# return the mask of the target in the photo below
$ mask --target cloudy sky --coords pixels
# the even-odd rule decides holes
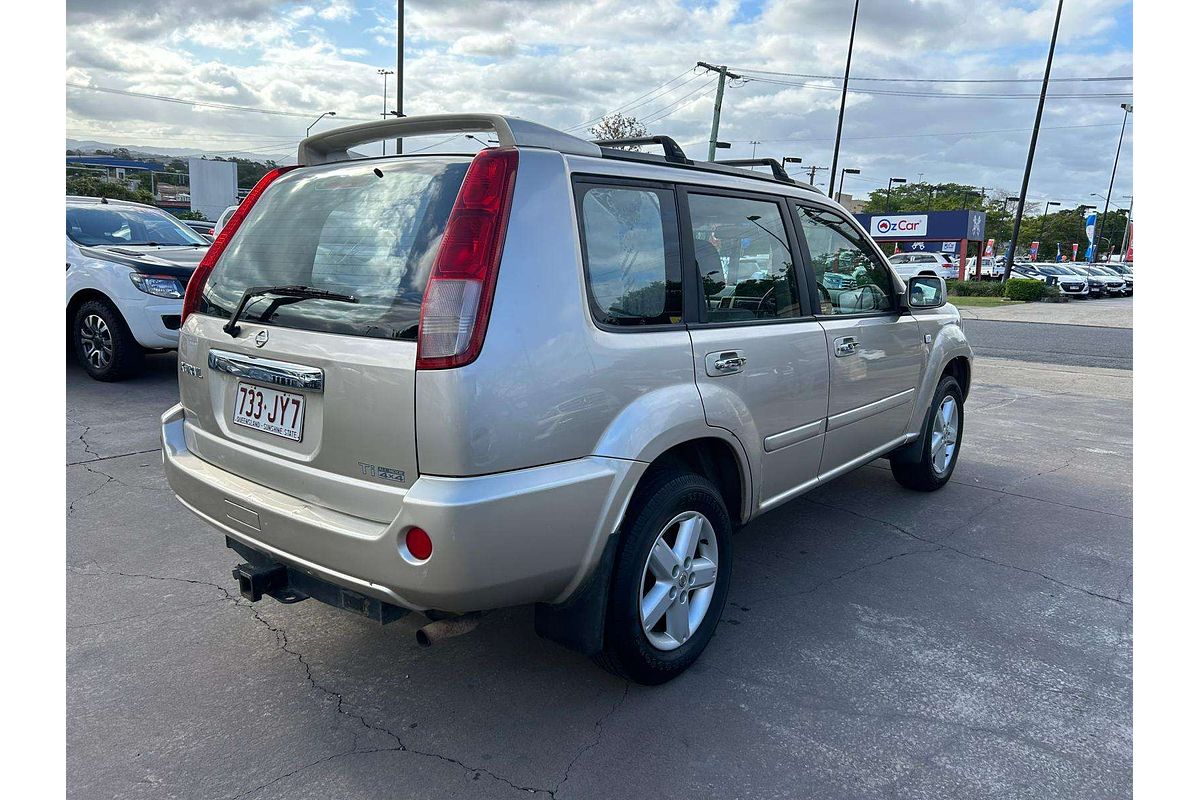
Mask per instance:
[[[822,167],[830,164],[839,93],[841,74],[853,3],[843,0],[407,0],[406,14],[405,112],[498,111],[586,134],[584,124],[612,110],[625,109],[657,132],[672,135],[695,157],[704,158],[716,85],[712,75],[693,69],[697,60],[726,65],[743,76],[726,90],[720,138],[734,143],[728,157],[792,156]],[[67,137],[137,145],[248,152],[279,160],[294,159],[295,145],[313,119],[327,109],[338,113],[318,126],[378,118],[383,108],[381,68],[396,68],[396,5],[385,0],[67,0]],[[840,165],[861,168],[862,176],[847,176],[846,191],[862,196],[894,176],[1019,190],[1054,11],[1054,0],[862,0]],[[1106,191],[1122,117],[1121,103],[1131,100],[1132,81],[1065,80],[1132,76],[1132,3],[1125,0],[1067,0],[1030,192],[1031,198],[1083,203]],[[1113,196],[1119,206],[1131,191],[1132,117]],[[199,102],[203,105],[147,98],[139,94]]]

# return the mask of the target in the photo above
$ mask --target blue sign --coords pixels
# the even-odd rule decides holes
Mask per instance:
[[[939,241],[984,241],[986,232],[986,212],[959,210],[955,211],[900,212],[889,214],[855,214],[856,219],[866,228],[873,238],[883,241],[908,240],[921,239],[928,245],[930,240]],[[872,223],[885,219],[890,223],[877,225]]]
[[[920,240],[918,241],[906,241],[900,242],[902,252],[923,252],[936,253],[957,254],[959,249],[959,240],[945,241],[940,241]]]

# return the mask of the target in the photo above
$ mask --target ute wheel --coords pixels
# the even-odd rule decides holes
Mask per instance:
[[[709,480],[692,473],[672,469],[658,472],[636,494],[625,517],[615,560],[606,617],[604,650],[595,659],[599,665],[618,675],[644,685],[659,685],[679,675],[697,659],[711,638],[723,612],[731,577],[732,527],[722,496]]]
[[[119,311],[104,300],[88,300],[76,312],[73,324],[73,340],[77,359],[91,377],[100,381],[118,381],[137,374],[142,368],[144,351],[134,338]]]
[[[939,383],[927,414],[922,438],[915,443],[919,450],[907,447],[891,456],[890,460],[893,477],[904,487],[919,491],[935,491],[950,480],[958,458],[963,427],[963,402],[961,390],[955,378],[946,375]]]

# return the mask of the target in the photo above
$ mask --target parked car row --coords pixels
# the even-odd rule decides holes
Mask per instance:
[[[1020,277],[1037,280],[1053,285],[1057,285],[1064,294],[1077,297],[1133,296],[1133,279],[1132,268],[1125,266],[1123,271],[1117,269],[1118,265],[1067,263],[1045,263],[1017,262],[1013,265],[1012,274]]]

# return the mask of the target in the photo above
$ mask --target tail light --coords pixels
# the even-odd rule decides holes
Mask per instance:
[[[480,352],[486,331],[510,211],[519,153],[514,149],[487,149],[478,153],[470,165],[450,214],[423,298],[419,325],[417,369],[437,369],[457,367],[472,362]]]
[[[283,174],[297,167],[289,166],[272,169],[261,178],[231,216],[208,250],[189,280],[184,295],[184,300],[181,315],[181,325],[189,315],[197,310],[202,290],[216,263],[254,204],[270,184]]]

